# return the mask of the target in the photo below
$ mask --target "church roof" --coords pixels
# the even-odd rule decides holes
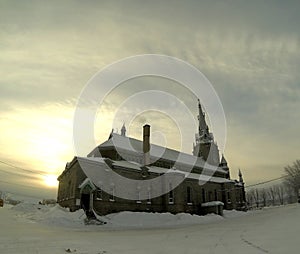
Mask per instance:
[[[95,157],[77,157],[83,171],[88,178],[100,189],[102,184],[101,180],[103,177],[103,171],[106,171],[108,173],[112,171],[112,168],[109,167],[105,161],[105,158]],[[219,183],[230,183],[234,181],[225,178],[193,173],[186,172],[179,170],[173,169],[169,169],[153,166],[146,166],[146,167],[150,173],[159,174],[173,173],[180,174],[185,178],[197,180],[204,183],[206,182]],[[126,169],[130,169],[138,171],[141,171],[143,167],[139,164],[134,162],[122,161],[113,161],[111,160],[113,167],[120,167]]]
[[[174,162],[179,165],[191,166],[201,168],[205,168],[206,170],[210,170],[217,171],[223,173],[228,173],[221,168],[217,168],[214,166],[209,164],[200,157],[195,156],[191,154],[184,153],[168,148],[153,144],[151,144],[150,149],[150,157],[152,160],[163,159]],[[88,155],[88,157],[100,156],[99,149],[115,148],[121,152],[125,152],[134,155],[143,155],[143,142],[137,139],[131,138],[114,133],[113,132],[108,140],[101,144]]]

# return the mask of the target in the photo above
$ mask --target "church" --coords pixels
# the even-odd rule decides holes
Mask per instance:
[[[183,153],[172,149],[163,147],[150,143],[151,128],[148,124],[143,126],[143,140],[127,137],[124,124],[120,134],[111,132],[107,141],[94,148],[86,157],[74,157],[72,161],[68,162],[63,172],[58,178],[59,183],[57,201],[62,207],[68,207],[72,211],[83,208],[89,216],[95,213],[102,215],[123,211],[144,212],[153,212],[188,213],[201,215],[213,212],[222,215],[223,209],[246,210],[244,183],[240,170],[238,180],[231,179],[230,170],[224,155],[220,159],[218,147],[206,122],[205,114],[198,99],[198,113],[199,127],[195,137],[195,141],[192,154]]]

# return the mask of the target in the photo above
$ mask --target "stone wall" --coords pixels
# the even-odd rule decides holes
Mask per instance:
[[[237,203],[240,201],[240,192],[236,187],[234,182],[225,184],[208,182],[200,186],[198,180],[185,178],[182,183],[173,190],[173,202],[169,203],[170,199],[169,193],[156,198],[151,198],[151,203],[147,200],[135,201],[137,200],[128,200],[116,197],[114,197],[114,201],[110,200],[111,195],[101,190],[101,198],[97,193],[98,189],[92,193],[93,197],[93,208],[98,214],[103,215],[116,212],[125,211],[167,212],[174,213],[178,213],[182,212],[194,214],[203,214],[207,211],[200,207],[202,203],[213,201],[220,201],[224,203],[224,209],[238,209]],[[76,159],[64,169],[65,170],[59,178],[58,201],[59,204],[64,207],[69,207],[72,212],[80,208],[80,203],[81,195],[79,187],[86,177]],[[145,179],[139,171],[116,168],[115,171],[125,177],[138,180],[142,180]],[[147,178],[157,177],[157,174],[150,173]],[[188,192],[190,192],[190,196],[188,198]]]

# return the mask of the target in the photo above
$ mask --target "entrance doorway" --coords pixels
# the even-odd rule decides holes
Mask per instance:
[[[80,203],[81,207],[85,212],[87,216],[88,219],[92,218],[96,218],[93,211],[93,193],[95,192],[96,188],[89,178],[87,178],[80,184],[79,189],[80,187]]]
[[[84,211],[88,212],[92,210],[93,208],[93,193],[94,189],[92,184],[88,181],[86,181],[81,188],[81,200],[80,198],[81,208],[85,210]]]
[[[81,196],[81,205],[83,209],[83,210],[88,211],[90,210],[90,194],[86,194],[82,193]]]

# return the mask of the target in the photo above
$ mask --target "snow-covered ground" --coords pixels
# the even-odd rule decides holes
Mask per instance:
[[[16,206],[6,206],[0,209],[0,253],[52,253],[106,254],[121,253],[139,254],[148,253],[232,253],[299,253],[300,215],[300,205],[296,204],[287,206],[271,208],[245,213],[233,211],[225,211],[225,216],[221,217],[216,215],[194,216],[187,214],[172,215],[168,214],[152,214],[124,212],[107,216],[100,218],[108,223],[104,225],[84,225],[85,214],[81,211],[71,213],[57,205],[53,207],[23,203]]]

